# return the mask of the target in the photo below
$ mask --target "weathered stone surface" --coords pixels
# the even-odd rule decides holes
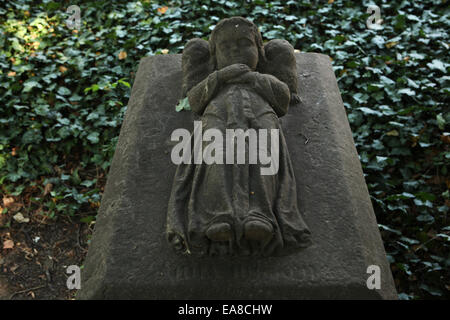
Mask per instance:
[[[82,275],[82,288],[78,295],[78,299],[107,298],[160,299],[292,299],[325,298],[338,299],[353,298],[396,299],[396,293],[348,122],[329,57],[321,54],[302,53],[296,55],[299,75],[299,93],[302,103],[291,107],[288,114],[281,119],[296,177],[299,207],[305,214],[306,221],[311,231],[313,245],[299,253],[285,257],[253,258],[195,258],[176,254],[165,240],[166,212],[172,181],[176,167],[170,160],[171,147],[176,143],[170,141],[171,132],[177,128],[193,129],[194,114],[187,112],[176,113],[175,106],[181,94],[181,55],[162,55],[145,58],[141,61],[109,176],[93,238]],[[381,290],[369,290],[366,285],[368,265],[381,266]]]

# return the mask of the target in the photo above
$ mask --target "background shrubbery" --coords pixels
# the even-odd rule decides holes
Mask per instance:
[[[0,3],[0,180],[3,199],[3,217],[11,214],[5,203],[11,198],[24,204],[26,216],[44,215],[55,219],[64,214],[88,223],[94,220],[130,93],[130,87],[140,59],[147,55],[181,52],[186,41],[194,37],[207,37],[215,24],[222,18],[234,15],[241,15],[253,19],[260,28],[265,40],[284,38],[301,51],[325,53],[331,57],[368,185],[399,293],[401,298],[442,298],[450,296],[449,220],[448,216],[450,180],[448,176],[449,150],[449,91],[447,70],[449,66],[449,19],[446,1],[378,1],[374,3],[351,1],[227,1],[221,0],[199,1],[39,1],[13,0]],[[81,8],[81,27],[78,32],[70,30],[65,23],[67,6],[75,4]],[[366,26],[368,4],[381,6],[382,30],[370,30]],[[8,228],[11,220],[6,219],[3,228]]]

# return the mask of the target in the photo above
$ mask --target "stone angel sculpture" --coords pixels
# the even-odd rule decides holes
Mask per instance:
[[[246,256],[251,255],[265,256],[290,254],[311,244],[310,232],[298,208],[295,177],[279,118],[287,114],[290,103],[298,103],[296,62],[293,48],[286,40],[273,40],[263,45],[261,34],[255,24],[242,17],[232,17],[220,21],[211,33],[209,41],[194,38],[186,44],[182,58],[183,84],[183,95],[187,96],[192,111],[201,116],[201,128],[204,132],[209,129],[219,130],[225,138],[227,146],[234,146],[236,134],[228,135],[228,131],[246,133],[243,148],[234,152],[228,160],[235,160],[241,155],[250,160],[255,153],[264,151],[278,162],[270,174],[261,174],[264,164],[253,161],[224,161],[220,163],[179,163],[174,179],[167,215],[167,237],[170,244],[181,253],[203,256],[226,255]],[[254,140],[250,139],[255,132],[258,139],[258,132],[275,132],[278,139],[269,139],[254,146]],[[225,147],[220,156],[227,157]],[[203,148],[207,148],[208,142],[202,141]]]

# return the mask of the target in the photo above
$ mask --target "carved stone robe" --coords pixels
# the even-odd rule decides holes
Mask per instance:
[[[294,173],[284,137],[278,117],[286,114],[289,104],[290,94],[288,86],[273,76],[256,73],[256,80],[252,83],[227,83],[220,86],[216,71],[188,91],[188,97],[192,110],[201,115],[203,133],[210,128],[218,129],[223,133],[225,146],[225,129],[268,129],[267,142],[268,155],[270,155],[270,129],[279,129],[279,169],[275,175],[261,175],[260,164],[249,164],[249,147],[246,139],[245,164],[203,164],[180,164],[176,172],[168,208],[167,223],[167,233],[169,241],[177,250],[198,255],[249,255],[256,254],[265,256],[287,254],[310,245],[310,233],[297,207],[297,194]],[[244,238],[244,223],[250,219],[261,220],[272,225],[274,232],[271,241],[262,248],[258,248]],[[222,243],[211,241],[206,237],[205,232],[210,225],[219,222],[229,222],[234,233],[231,243]],[[203,149],[211,142],[203,142]],[[190,142],[193,147],[193,134]]]

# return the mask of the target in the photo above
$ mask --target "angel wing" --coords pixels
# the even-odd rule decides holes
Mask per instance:
[[[298,95],[298,79],[294,49],[290,43],[285,40],[275,39],[266,43],[264,47],[266,62],[261,65],[260,72],[273,75],[274,76],[288,85],[291,95],[290,103],[293,104],[300,102],[300,99]]]
[[[182,70],[183,74],[182,89],[182,97],[186,97],[186,96],[190,89],[207,77],[213,70],[210,61],[210,53],[208,41],[198,38],[189,40],[184,49],[182,55]]]

